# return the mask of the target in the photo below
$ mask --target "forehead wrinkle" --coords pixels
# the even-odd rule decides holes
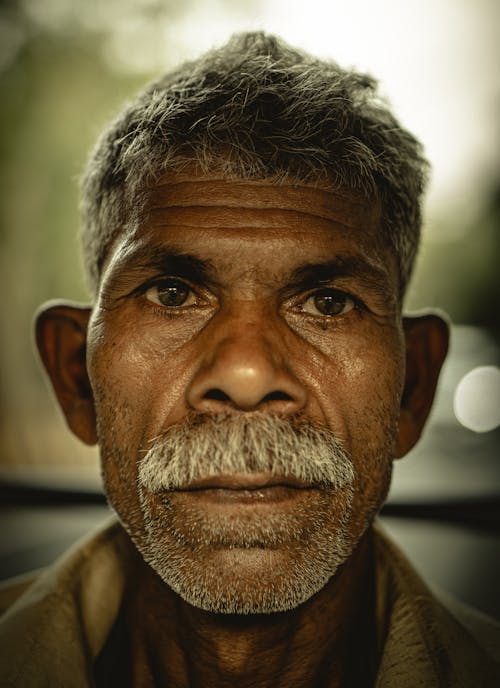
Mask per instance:
[[[378,200],[365,198],[359,194],[308,184],[274,184],[266,180],[238,181],[188,175],[177,175],[151,189],[150,204],[142,223],[134,228],[129,235],[132,240],[143,241],[144,233],[164,230],[191,231],[235,230],[245,241],[245,230],[250,234],[258,233],[259,229],[286,231],[291,235],[308,232],[309,228],[314,226],[342,236],[349,232],[356,232],[361,242],[370,235],[379,243],[383,243],[380,204]]]
[[[241,206],[242,198],[238,196],[238,207],[225,205],[226,199],[219,196],[220,201],[213,206],[165,206],[152,212],[146,225],[136,226],[115,250],[116,260],[109,261],[119,270],[138,271],[156,267],[166,253],[191,254],[189,241],[184,242],[183,233],[195,232],[195,241],[201,238],[203,243],[201,259],[204,263],[205,277],[209,274],[213,283],[215,273],[224,274],[233,271],[240,261],[232,259],[223,266],[219,259],[216,264],[205,255],[206,246],[211,240],[210,233],[221,231],[220,239],[229,238],[233,235],[242,245],[254,241],[260,242],[259,230],[271,232],[271,237],[275,229],[277,240],[284,231],[296,242],[306,240],[310,231],[325,231],[325,251],[334,249],[335,239],[345,237],[351,240],[355,234],[359,239],[359,248],[364,257],[368,248],[378,264],[386,259],[381,233],[373,225],[373,203],[368,216],[365,208],[366,230],[356,222],[357,207],[349,218],[344,211],[337,220],[319,218],[315,210],[310,212],[302,207],[282,208],[280,203],[276,204],[276,187],[259,186],[259,200],[263,191],[270,191],[270,198],[276,205],[260,208]],[[279,275],[275,270],[270,273],[268,260],[264,258],[266,271],[242,266],[236,278],[247,283],[257,279],[262,286],[286,282],[285,275]],[[169,229],[180,238],[180,245],[169,237]],[[275,254],[273,246],[269,246],[267,253],[271,259]],[[199,183],[194,186],[194,197],[198,199]],[[230,190],[233,185],[223,184],[224,190]],[[298,246],[296,254],[301,255],[302,249]],[[198,212],[201,222],[196,222]],[[371,246],[364,246],[366,239]],[[159,236],[164,230],[165,238]],[[212,187],[212,183],[207,183],[207,187]],[[155,232],[158,237],[155,245]]]
[[[354,206],[364,213],[380,212],[381,206],[379,199],[344,189],[335,189],[328,185],[294,183],[290,181],[278,184],[269,179],[255,180],[237,180],[212,177],[193,177],[181,178],[177,176],[171,180],[162,181],[155,187],[149,190],[149,209],[154,210],[168,205],[174,207],[202,206],[206,207],[217,206],[222,197],[226,207],[243,207],[291,209],[301,207],[320,217],[330,218],[330,209],[338,207]]]
[[[208,205],[165,206],[150,210],[149,219],[154,228],[219,229],[233,229],[240,232],[243,228],[257,229],[273,228],[303,231],[311,220],[327,229],[338,231],[347,230],[360,231],[359,222],[353,213],[349,217],[344,213],[341,219],[332,214],[322,213],[316,208],[310,211],[302,209],[288,208],[282,208],[278,205],[262,207],[263,208],[241,206],[241,204],[232,206],[220,203]],[[201,220],[201,225],[194,225],[186,222],[184,213],[187,209],[191,213],[199,213]],[[370,217],[365,215],[366,225],[370,225]],[[263,226],[262,219],[263,215],[266,219]]]

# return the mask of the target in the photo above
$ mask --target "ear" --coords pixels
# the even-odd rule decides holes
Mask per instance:
[[[36,342],[39,353],[69,427],[76,436],[88,445],[97,443],[94,403],[86,365],[86,339],[88,322],[91,312],[90,308],[68,303],[57,302],[46,304],[37,312],[35,319],[35,330]]]
[[[406,368],[405,383],[402,397],[398,432],[395,451],[395,459],[404,456],[418,441],[430,411],[433,401],[440,371],[448,350],[449,334],[449,326],[443,318],[433,313],[402,318],[406,344]]]

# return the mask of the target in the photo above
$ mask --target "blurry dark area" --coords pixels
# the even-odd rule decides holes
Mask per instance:
[[[0,341],[0,579],[49,564],[63,549],[109,514],[101,491],[97,451],[82,445],[68,433],[49,391],[33,349],[32,315],[42,301],[60,297],[88,301],[78,247],[78,178],[88,152],[101,129],[125,99],[160,70],[172,66],[184,56],[181,40],[188,14],[196,9],[194,0],[184,3],[130,0],[81,3],[60,0],[0,1],[0,273],[2,334]],[[409,311],[433,306],[448,313],[453,324],[450,354],[441,379],[437,399],[427,431],[410,455],[395,465],[395,480],[382,521],[419,569],[433,583],[500,618],[500,555],[500,390],[498,381],[500,361],[500,165],[480,182],[480,195],[471,182],[470,212],[462,212],[463,202],[428,205],[422,248],[407,302]],[[259,2],[217,2],[222,17],[237,17]],[[500,85],[492,98],[493,118],[500,123]],[[471,130],[481,126],[471,121]]]
[[[486,329],[498,342],[500,337],[500,310],[498,303],[500,292],[500,272],[498,263],[500,258],[500,163],[499,159],[498,177],[484,181],[489,191],[481,207],[477,209],[474,217],[461,217],[452,212],[448,215],[432,217],[427,228],[427,235],[433,234],[433,241],[424,242],[421,250],[419,263],[409,293],[408,306],[416,308],[427,306],[435,306],[443,309],[455,323],[474,325]]]

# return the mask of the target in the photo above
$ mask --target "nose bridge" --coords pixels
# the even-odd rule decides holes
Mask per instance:
[[[267,305],[253,302],[241,301],[233,304],[229,310],[216,316],[206,337],[202,360],[189,391],[189,404],[200,410],[220,412],[232,408],[243,410],[255,410],[264,408],[278,412],[297,412],[305,402],[305,391],[290,369],[286,353],[284,335]]]
[[[264,332],[256,321],[250,321],[244,324],[240,324],[227,330],[211,351],[210,361],[215,373],[222,374],[226,381],[226,386],[239,380],[246,385],[264,384],[265,379],[272,385],[272,380],[278,377],[280,369],[285,363],[281,357],[277,347],[272,345],[270,332]]]
[[[285,352],[281,350],[285,343],[281,336],[281,346],[276,324],[270,310],[263,304],[255,305],[245,301],[240,301],[235,303],[228,314],[226,320],[221,328],[219,344],[219,353],[226,354],[237,359],[248,357],[249,362],[254,358],[264,365],[278,366]]]

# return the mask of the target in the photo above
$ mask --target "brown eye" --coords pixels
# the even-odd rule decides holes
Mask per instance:
[[[191,305],[196,299],[190,287],[180,280],[171,279],[165,280],[149,288],[146,292],[146,298],[155,303],[170,308],[174,308],[187,305]]]
[[[334,316],[341,315],[352,310],[355,306],[354,300],[346,293],[342,291],[333,289],[324,289],[311,295],[306,301],[303,306],[304,311],[315,315]]]

